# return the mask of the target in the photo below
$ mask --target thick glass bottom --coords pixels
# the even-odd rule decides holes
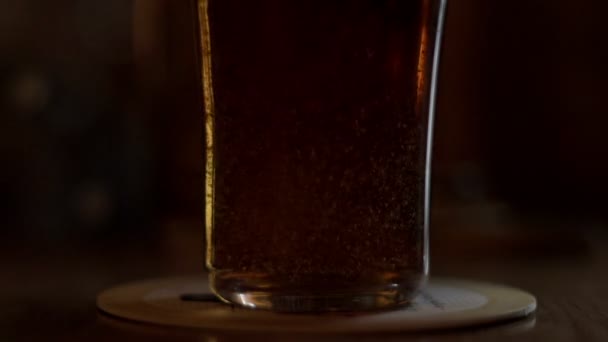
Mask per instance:
[[[225,302],[247,308],[293,313],[330,312],[340,311],[344,312],[361,311],[386,310],[407,305],[416,294],[418,290],[426,281],[426,276],[419,274],[398,275],[393,273],[362,279],[347,279],[340,277],[322,275],[310,275],[296,279],[285,278],[250,272],[223,272],[213,271],[210,275],[211,290]]]

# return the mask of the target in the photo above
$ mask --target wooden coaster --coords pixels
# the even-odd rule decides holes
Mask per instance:
[[[302,332],[387,332],[432,330],[465,327],[498,322],[527,316],[536,310],[536,299],[530,294],[520,290],[504,286],[460,280],[432,279],[410,306],[390,311],[367,313],[333,313],[313,315],[293,314],[282,314],[265,311],[258,311],[238,308],[215,301],[208,286],[207,278],[203,276],[159,279],[128,284],[107,290],[98,296],[97,303],[99,309],[108,314],[128,320],[169,326],[234,331]]]

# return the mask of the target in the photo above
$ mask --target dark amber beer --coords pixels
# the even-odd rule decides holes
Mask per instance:
[[[428,218],[430,159],[436,67],[444,0],[199,0],[206,138],[206,202],[207,264],[213,290],[222,300],[247,307],[291,312],[384,309],[406,303],[424,282],[428,272]]]

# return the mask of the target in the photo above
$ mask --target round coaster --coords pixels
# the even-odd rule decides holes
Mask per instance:
[[[180,327],[236,331],[299,332],[386,332],[431,330],[464,327],[491,323],[529,316],[536,308],[536,299],[530,294],[520,290],[499,285],[459,280],[439,279],[432,279],[410,305],[396,310],[370,313],[333,313],[313,315],[293,314],[284,314],[238,308],[213,300],[206,277],[184,277],[152,280],[133,283],[106,290],[98,296],[97,305],[102,311],[120,318],[141,322]]]

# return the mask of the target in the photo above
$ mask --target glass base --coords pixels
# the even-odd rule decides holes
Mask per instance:
[[[281,282],[259,274],[241,273],[211,272],[210,277],[211,288],[218,297],[227,303],[251,309],[269,310],[278,312],[295,313],[330,312],[344,312],[386,310],[406,305],[417,293],[418,289],[426,282],[426,276],[419,275],[415,276],[400,277],[388,282],[372,282],[365,285],[358,283],[354,286],[348,285],[348,281],[333,278],[320,280],[316,277],[302,280],[296,283],[290,281]]]

